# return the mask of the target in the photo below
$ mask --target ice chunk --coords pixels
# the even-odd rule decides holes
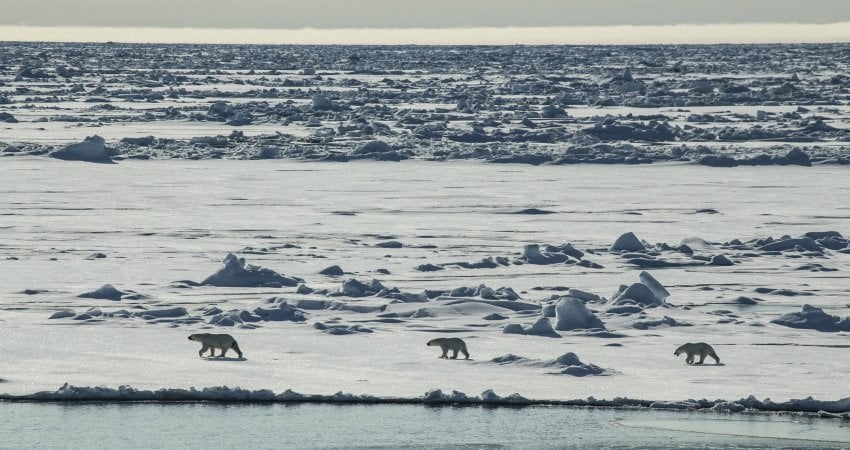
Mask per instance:
[[[82,142],[69,145],[61,149],[50,153],[48,156],[59,159],[103,163],[114,163],[111,157],[120,154],[117,150],[105,146],[105,140],[96,134],[85,138]]]
[[[837,316],[828,314],[821,309],[804,303],[800,312],[794,312],[785,314],[771,321],[773,323],[791,328],[812,329],[824,332],[850,331],[850,317],[841,318]]]
[[[586,307],[582,301],[576,298],[566,297],[559,301],[556,307],[556,324],[555,329],[559,331],[568,331],[578,329],[600,328],[604,329],[605,327],[601,320],[597,317]]]
[[[208,277],[199,284],[204,285],[226,287],[244,287],[279,286],[295,287],[304,280],[301,279],[282,275],[272,270],[248,264],[246,262],[244,258],[240,258],[229,252],[224,259],[224,266],[214,274]]]
[[[652,292],[659,301],[659,303],[663,303],[669,296],[670,294],[663,286],[660,282],[659,282],[646,271],[642,271],[639,275],[639,280],[640,278],[642,284],[646,285]]]
[[[644,251],[645,247],[633,232],[628,232],[623,234],[613,243],[609,249],[611,251]]]
[[[540,317],[532,326],[525,330],[527,335],[533,335],[538,336],[560,338],[561,336],[553,329],[549,318],[545,317]]]
[[[340,276],[344,274],[343,269],[338,265],[334,265],[326,268],[320,271],[319,274],[325,275],[328,276]]]
[[[98,299],[115,300],[113,301],[121,300],[122,297],[130,292],[124,292],[117,289],[110,284],[106,284],[94,291],[89,292],[78,295],[79,298],[89,298]]]
[[[562,263],[569,259],[565,254],[557,253],[542,253],[538,244],[529,244],[524,246],[522,260],[531,264],[537,264],[541,265]]]
[[[355,155],[362,155],[378,153],[391,153],[395,150],[387,143],[383,141],[379,140],[373,140],[359,147],[352,152]]]
[[[73,317],[75,314],[73,310],[67,309],[60,309],[49,316],[48,319],[59,319]]]

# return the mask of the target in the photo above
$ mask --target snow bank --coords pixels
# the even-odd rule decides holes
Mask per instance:
[[[106,147],[104,139],[96,134],[85,138],[82,142],[69,145],[59,150],[51,152],[48,156],[59,159],[66,160],[72,160],[101,163],[114,163],[112,157],[120,154],[117,150]]]

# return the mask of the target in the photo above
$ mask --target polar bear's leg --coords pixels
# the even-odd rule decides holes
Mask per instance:
[[[202,354],[210,348],[206,345],[208,344],[203,344],[201,349],[199,352],[199,357],[203,357],[204,355]]]
[[[222,358],[225,357],[226,351],[227,353],[228,348],[224,347],[223,347],[220,355],[218,356]]]
[[[686,363],[690,365],[691,364],[693,364],[694,360],[694,354],[692,353],[687,353]]]
[[[451,358],[452,359],[457,359],[458,353],[458,349],[456,348],[454,349],[453,350],[453,354]]]
[[[448,350],[448,346],[445,346],[445,345],[441,347],[442,351],[442,355],[438,358],[443,358],[447,359],[448,357],[447,353],[449,349]]]
[[[705,359],[707,355],[705,353],[701,353],[700,355],[700,359],[699,360],[696,364],[700,365],[703,364]]]
[[[713,350],[708,354],[716,361],[716,364],[720,365],[720,360],[719,358]]]

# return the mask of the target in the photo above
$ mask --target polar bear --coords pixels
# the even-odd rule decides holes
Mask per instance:
[[[227,351],[231,348],[237,352],[240,359],[243,355],[235,339],[230,334],[218,334],[202,333],[200,334],[193,334],[188,337],[189,340],[199,342],[203,345],[199,352],[199,356],[204,357],[203,353],[209,349],[211,357],[215,357],[214,350],[217,348],[221,349],[221,354],[217,357],[224,357]]]
[[[456,338],[436,338],[427,342],[426,346],[439,346],[443,352],[440,358],[448,358],[447,353],[449,350],[453,350],[453,356],[449,359],[457,359],[458,353],[464,353],[465,359],[469,359],[469,354],[465,343],[462,339]]]
[[[694,356],[699,354],[700,358],[696,364],[702,364],[707,356],[712,357],[719,366],[720,361],[712,347],[708,344],[701,342],[697,343],[687,343],[679,347],[675,350],[674,355],[677,356],[683,353],[687,353],[686,362],[688,364],[694,364]]]

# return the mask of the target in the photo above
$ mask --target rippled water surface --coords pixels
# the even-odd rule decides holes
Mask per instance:
[[[850,444],[850,428],[842,421],[771,415],[729,415],[693,412],[671,412],[549,407],[501,408],[473,407],[430,407],[414,405],[346,405],[312,404],[287,405],[209,404],[114,404],[0,403],[0,433],[4,438],[0,443],[3,448],[151,448],[159,447],[202,448],[341,448],[364,447],[405,448],[443,447],[466,448],[703,448],[839,448]]]

